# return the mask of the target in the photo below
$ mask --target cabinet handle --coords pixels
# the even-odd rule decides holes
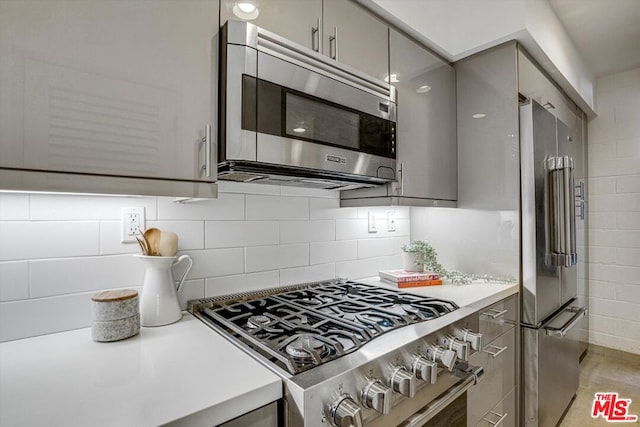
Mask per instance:
[[[204,164],[202,168],[207,178],[211,178],[211,125],[207,124],[205,127],[205,136],[201,140],[201,144],[205,145],[204,146],[205,154]]]
[[[493,319],[496,319],[505,315],[508,311],[508,310],[489,309],[491,310],[486,311],[481,314],[489,317]]]
[[[498,421],[492,421],[485,417],[485,418],[482,419],[495,427],[497,427],[505,420],[508,415],[506,412],[502,415],[496,412],[492,411],[489,413],[498,417]]]
[[[400,179],[400,195],[403,196],[404,196],[404,164],[402,163],[400,163],[399,171]]]
[[[316,26],[311,28],[312,48],[315,52],[319,52],[320,47],[319,44],[320,39],[319,36],[320,20],[318,17],[316,21]]]
[[[501,354],[508,349],[508,346],[500,347],[492,344],[488,344],[483,350],[485,352],[489,354],[494,358],[498,357]],[[490,348],[498,351],[490,351],[489,348]]]
[[[331,59],[338,60],[338,31],[337,27],[334,27],[334,35],[329,37],[329,55]]]

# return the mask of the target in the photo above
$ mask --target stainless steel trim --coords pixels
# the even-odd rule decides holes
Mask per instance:
[[[329,56],[331,59],[338,60],[338,28],[334,27],[334,35],[329,37]]]
[[[311,28],[311,35],[312,39],[311,42],[312,50],[316,52],[319,52],[320,48],[320,20],[318,17],[316,20],[316,26]]]
[[[400,195],[403,196],[404,196],[404,164],[400,162],[398,172],[400,180]]]
[[[508,349],[508,346],[500,347],[492,344],[490,344],[483,348],[483,352],[487,353],[493,357],[491,358],[495,358],[497,357],[501,354]],[[496,349],[498,350],[496,351],[490,351],[489,348]]]
[[[587,308],[583,307],[578,307],[570,306],[565,309],[560,313],[567,312],[573,312],[574,314],[562,327],[558,328],[553,328],[548,326],[542,327],[545,331],[546,335],[550,336],[563,337],[574,327],[580,322],[581,318],[585,316],[588,312]]]
[[[403,427],[413,427],[422,426],[436,415],[443,409],[460,396],[476,383],[476,377],[474,374],[470,374],[455,386],[448,390],[437,399],[431,402],[421,410],[417,412],[406,420],[405,422],[399,425]]]
[[[508,414],[506,411],[503,415],[502,413],[502,415],[494,411],[490,411],[489,413],[498,417],[498,421],[492,421],[485,417],[485,418],[482,419],[495,427],[497,427],[507,418]]]
[[[480,313],[493,319],[496,319],[505,315],[508,311],[508,310],[489,309],[488,311],[484,312]]]

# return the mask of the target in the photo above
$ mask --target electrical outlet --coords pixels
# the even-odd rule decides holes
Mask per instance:
[[[396,219],[395,212],[390,210],[387,214],[387,228],[388,232],[395,232],[396,230]]]
[[[371,233],[377,233],[377,226],[375,213],[370,211],[369,213],[368,211],[368,232]]]
[[[145,207],[130,207],[121,209],[121,242],[123,243],[136,242],[135,235],[138,232],[143,232],[145,229]]]

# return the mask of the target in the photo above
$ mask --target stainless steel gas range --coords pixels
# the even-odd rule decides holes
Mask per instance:
[[[376,426],[466,425],[466,390],[475,384],[483,372],[482,368],[469,365],[467,361],[470,354],[480,349],[482,338],[478,332],[478,316],[473,309],[459,307],[452,302],[344,280],[336,279],[256,292],[224,296],[191,301],[189,309],[197,317],[281,376],[284,383],[283,425],[290,426]]]

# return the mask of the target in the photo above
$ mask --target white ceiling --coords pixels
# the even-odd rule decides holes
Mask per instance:
[[[640,67],[640,0],[548,0],[552,7],[587,64],[596,77],[607,75]]]

